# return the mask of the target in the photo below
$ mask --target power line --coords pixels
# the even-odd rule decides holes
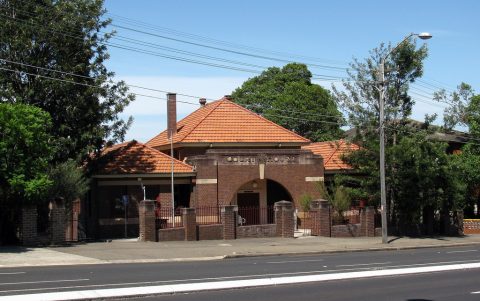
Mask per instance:
[[[5,59],[0,57],[0,61],[4,61],[13,64],[29,67],[38,69],[46,71],[49,71],[61,74],[73,76],[87,79],[96,80],[97,78],[77,74],[53,69],[47,68],[42,67],[29,64],[22,63]],[[131,84],[126,84],[126,86],[130,87],[157,92],[168,93],[172,92],[170,91],[162,90],[135,85]],[[179,93],[176,93],[177,95],[194,98],[201,98],[203,97]]]
[[[101,89],[104,90],[108,88],[96,85],[81,83],[69,80],[57,78],[52,77],[30,72],[24,71],[15,70],[2,67],[0,67],[0,70],[2,70],[11,72],[19,74],[24,74],[34,76],[36,76],[48,79],[72,84]],[[153,99],[166,100],[168,100],[165,98],[142,94],[138,93],[130,92],[128,93],[134,95]],[[194,105],[199,105],[198,103],[194,103],[183,101],[177,101],[177,102]]]
[[[107,15],[112,15],[122,19],[127,20],[126,23],[134,24],[133,26],[159,30],[164,32],[168,32],[174,35],[177,35],[199,40],[209,41],[213,43],[233,46],[234,47],[240,47],[240,48],[256,50],[262,52],[269,52],[269,50],[247,46],[239,44],[231,43],[197,35],[183,32],[175,30],[169,28],[161,27],[149,24],[148,23],[124,17],[117,15],[111,14],[107,12]],[[425,80],[419,80],[427,85],[433,86],[437,89],[444,89],[448,91],[448,88],[447,88],[429,83]],[[318,58],[302,56],[305,58],[309,58],[315,60],[322,60]],[[46,9],[51,8],[39,3],[38,5]],[[276,53],[280,54],[285,55],[285,53],[270,51],[272,53]],[[348,70],[345,68],[335,67],[335,68],[342,70]],[[289,54],[287,55],[292,56],[303,57],[294,54]],[[57,15],[61,15],[60,13],[55,11],[54,14]],[[433,80],[442,85],[446,85],[438,81]],[[333,66],[321,65],[327,67],[334,67]],[[327,79],[318,78],[321,80],[325,80]]]
[[[197,60],[190,59],[182,57],[168,55],[150,51],[139,48],[114,43],[110,42],[103,42],[99,41],[99,43],[108,46],[120,49],[132,51],[137,53],[141,53],[150,55],[184,62],[197,64],[231,70],[244,72],[257,74],[261,74],[260,71],[242,68],[232,66],[213,63]],[[322,80],[327,81],[335,81],[334,78],[340,79],[340,77],[331,76],[327,75],[320,75],[316,74],[317,77],[312,77],[312,79]],[[64,35],[72,38],[79,39],[83,39],[83,38],[69,34],[68,33],[50,30],[47,29],[48,32],[56,33]],[[20,20],[7,15],[2,15],[14,20],[16,22],[22,23],[27,26],[34,27],[34,26],[30,24],[26,24],[25,20]]]

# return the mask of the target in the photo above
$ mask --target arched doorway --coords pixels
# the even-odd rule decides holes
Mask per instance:
[[[238,189],[232,203],[238,205],[238,213],[240,217],[239,222],[241,225],[270,224],[274,222],[274,209],[273,207],[275,203],[282,200],[291,201],[293,200],[290,193],[288,191],[284,186],[277,182],[269,179],[255,179],[244,184]]]

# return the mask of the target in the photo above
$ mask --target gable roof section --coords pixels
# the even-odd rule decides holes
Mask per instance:
[[[102,153],[99,160],[100,166],[99,174],[152,174],[171,173],[171,166],[172,158],[169,156],[157,150],[147,146],[134,140],[119,144],[106,148]],[[174,158],[174,173],[193,173],[193,167]]]
[[[349,170],[353,168],[347,164],[342,160],[342,156],[352,151],[360,149],[358,145],[346,141],[342,139],[342,140],[329,141],[323,142],[312,143],[308,145],[302,147],[302,149],[306,149],[311,150],[314,154],[321,155],[324,159],[324,166],[326,171],[331,170]]]
[[[220,99],[220,100],[207,104],[184,118],[177,123],[177,134],[174,135],[173,143],[186,143],[190,144],[201,143],[295,143],[302,144],[309,143],[309,140],[291,131],[286,129],[255,113],[225,98]],[[151,147],[156,147],[170,144],[166,130],[165,130],[145,144]]]

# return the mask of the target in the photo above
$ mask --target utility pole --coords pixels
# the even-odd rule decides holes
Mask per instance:
[[[386,198],[385,169],[385,135],[384,128],[385,122],[384,111],[386,89],[385,72],[385,62],[389,55],[396,51],[399,47],[401,45],[410,38],[416,36],[423,40],[431,39],[432,35],[430,33],[424,32],[422,33],[412,33],[407,36],[384,56],[381,59],[378,70],[379,74],[379,87],[377,87],[379,94],[379,113],[380,151],[380,178],[381,200],[381,211],[382,233],[382,244],[388,244],[387,208]]]
[[[385,142],[384,123],[385,119],[384,114],[385,90],[385,58],[382,58],[380,63],[379,70],[380,81],[379,96],[379,103],[380,119],[379,123],[380,131],[380,171],[381,205],[381,212],[382,234],[382,243],[388,243],[387,222],[386,197],[385,170]]]

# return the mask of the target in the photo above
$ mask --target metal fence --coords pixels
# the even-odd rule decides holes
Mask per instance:
[[[270,224],[274,224],[274,210],[273,206],[261,207],[256,206],[248,207],[242,207],[244,206],[238,208],[238,225],[242,226],[243,225],[253,225]]]
[[[157,228],[163,229],[172,228],[182,227],[183,225],[183,218],[179,209],[179,207],[172,211],[172,207],[163,207],[155,209]]]
[[[197,207],[195,211],[196,211],[196,221],[198,225],[202,225],[219,224],[221,223],[220,213],[222,208],[215,206],[212,207]]]

